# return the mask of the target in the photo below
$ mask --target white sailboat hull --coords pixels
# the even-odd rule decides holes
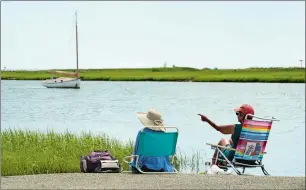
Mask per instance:
[[[64,78],[60,77],[62,78],[50,79],[45,80],[42,84],[44,84],[42,85],[48,88],[80,88],[80,86],[81,80],[76,78]]]

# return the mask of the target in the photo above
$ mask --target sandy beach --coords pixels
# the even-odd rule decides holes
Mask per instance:
[[[214,175],[186,174],[164,174],[160,175],[154,174],[146,174],[146,175],[126,173],[115,174],[105,174],[64,173],[60,174],[47,174],[37,175],[11,176],[1,177],[1,189],[305,189],[305,177],[284,177],[260,176]]]

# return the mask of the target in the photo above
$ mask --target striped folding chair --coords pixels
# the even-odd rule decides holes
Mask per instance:
[[[239,175],[244,174],[246,168],[253,168],[260,167],[265,175],[270,175],[265,169],[262,161],[264,154],[266,154],[265,150],[273,121],[280,121],[272,117],[271,119],[263,118],[258,117],[253,115],[246,115],[246,118],[243,123],[241,132],[240,137],[237,144],[236,149],[207,143],[206,144],[211,146],[212,148],[217,150],[217,159],[220,153],[224,159],[224,160],[218,160],[222,162],[225,160],[227,164],[226,169],[230,167]],[[231,150],[236,152],[234,156],[233,161],[229,161],[225,155],[223,154],[222,149],[226,149]],[[248,116],[252,116],[252,120],[247,120]],[[242,173],[236,168],[243,168]]]

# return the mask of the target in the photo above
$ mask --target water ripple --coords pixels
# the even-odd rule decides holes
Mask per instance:
[[[95,81],[91,82],[83,81],[80,89],[49,89],[42,87],[39,81],[1,81],[1,125],[2,129],[13,127],[39,130],[44,131],[51,129],[60,132],[67,130],[78,133],[85,131],[90,131],[94,133],[106,133],[121,140],[135,139],[138,130],[142,127],[135,113],[139,111],[146,111],[150,108],[155,108],[161,112],[166,124],[179,127],[180,133],[178,144],[181,151],[189,155],[194,151],[199,151],[204,159],[209,159],[214,151],[205,145],[206,142],[217,143],[220,138],[230,138],[230,135],[222,135],[207,124],[200,121],[198,113],[205,114],[218,124],[237,123],[237,119],[232,109],[243,103],[248,103],[254,105],[256,114],[263,116],[274,116],[281,120],[273,124],[266,150],[268,153],[263,160],[269,172],[274,175],[283,175],[285,170],[287,175],[305,175],[305,171],[300,166],[305,164],[305,144],[300,142],[305,142],[305,88],[304,84],[219,83],[136,82],[107,82]],[[295,145],[299,145],[299,156],[290,153]],[[291,164],[286,164],[289,159]],[[292,166],[296,170],[291,170]]]

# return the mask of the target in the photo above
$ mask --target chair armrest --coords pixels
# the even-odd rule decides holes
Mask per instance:
[[[229,150],[236,151],[236,149],[232,148],[219,145],[211,144],[209,143],[207,143],[205,144],[213,147],[217,147]]]

